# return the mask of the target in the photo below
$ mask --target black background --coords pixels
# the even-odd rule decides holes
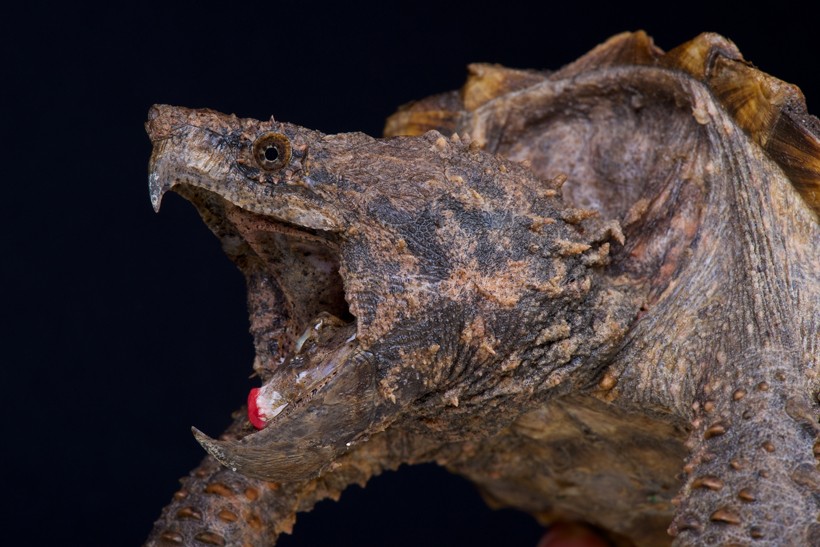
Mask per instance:
[[[633,7],[613,2],[529,6],[508,1],[479,5],[388,3],[367,7],[345,2],[224,2],[218,7],[192,2],[89,5],[33,2],[23,11],[3,11],[2,24],[2,244],[2,392],[4,427],[2,446],[3,535],[10,544],[139,545],[182,477],[204,454],[188,432],[191,424],[217,435],[247,395],[252,352],[245,309],[243,281],[191,207],[176,195],[166,197],[161,214],[155,216],[148,200],[146,170],[150,147],[141,125],[152,102],[204,107],[256,118],[271,116],[327,132],[361,131],[378,136],[385,117],[404,102],[461,86],[467,62],[483,61],[528,68],[558,68],[618,31],[644,28],[667,50],[707,29],[725,34],[760,68],[802,87],[811,107],[820,99],[816,18],[779,2],[760,8],[669,2]],[[339,503],[322,502],[281,545],[534,545],[540,532],[532,519],[516,512],[489,512],[469,484],[429,465],[375,478],[366,489],[350,488]]]

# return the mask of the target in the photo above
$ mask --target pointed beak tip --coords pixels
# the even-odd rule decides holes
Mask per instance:
[[[239,466],[231,455],[230,449],[227,443],[216,440],[211,438],[192,425],[191,430],[196,440],[205,450],[209,454],[217,460],[221,464],[235,471]]]
[[[214,454],[214,450],[217,446],[219,442],[205,434],[194,426],[190,428],[195,439],[205,450],[213,455],[219,459],[219,457]]]
[[[151,203],[154,211],[158,213],[160,209],[162,200],[165,190],[160,183],[158,174],[156,170],[154,170],[152,165],[152,169],[149,175],[149,190]]]
[[[205,434],[200,430],[194,426],[191,426],[191,431],[195,438],[200,442],[207,442],[213,440]]]

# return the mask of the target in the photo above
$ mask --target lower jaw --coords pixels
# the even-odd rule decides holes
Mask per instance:
[[[356,323],[344,321],[326,312],[321,312],[309,323],[300,336],[293,341],[293,354],[280,358],[278,363],[272,367],[265,367],[272,371],[261,387],[252,389],[248,399],[248,410],[249,420],[258,430],[267,426],[280,415],[287,415],[305,404],[337,374],[352,351],[356,338]]]

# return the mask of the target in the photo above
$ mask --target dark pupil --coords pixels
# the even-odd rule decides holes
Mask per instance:
[[[276,146],[270,146],[265,149],[264,154],[265,160],[271,162],[276,162],[279,157],[279,152]]]

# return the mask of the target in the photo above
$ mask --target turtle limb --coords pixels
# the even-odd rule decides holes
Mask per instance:
[[[278,536],[292,531],[297,512],[308,511],[318,502],[324,499],[337,499],[343,490],[351,484],[364,485],[369,478],[388,468],[399,466],[394,454],[401,443],[394,443],[390,450],[384,436],[376,436],[336,462],[333,468],[319,477],[300,481],[273,482],[250,477],[223,466],[212,456],[207,456],[198,467],[181,480],[181,488],[162,512],[145,544],[149,547],[175,545],[221,545],[268,546],[275,544]],[[220,438],[224,441],[235,440],[247,433],[248,423],[243,410],[236,413],[236,420]]]
[[[818,496],[820,492],[820,475],[813,449],[817,447],[819,427],[816,422],[820,411],[807,392],[799,387],[806,362],[793,352],[766,350],[740,355],[730,361],[723,355],[715,364],[716,374],[710,376],[702,390],[703,400],[696,403],[695,427],[689,441],[691,452],[686,466],[687,480],[678,500],[678,512],[669,529],[676,537],[674,545],[743,544],[761,539],[771,545],[815,545],[820,535]]]

